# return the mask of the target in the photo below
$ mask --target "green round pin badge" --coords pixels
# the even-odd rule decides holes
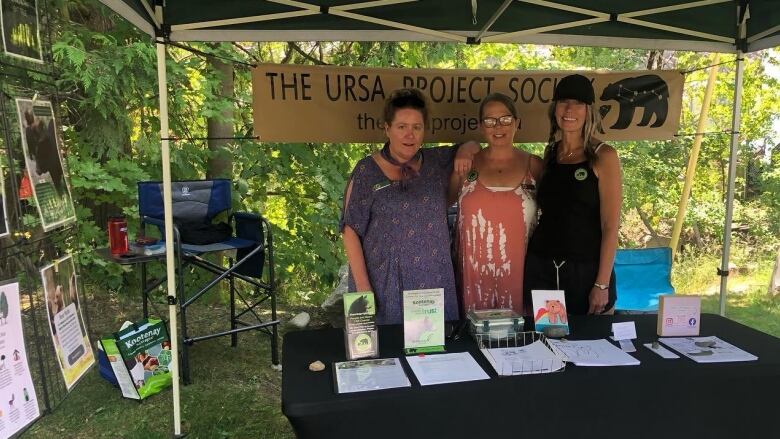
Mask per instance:
[[[579,168],[575,171],[574,175],[575,179],[579,181],[582,181],[586,179],[588,175],[588,171],[583,168]]]
[[[475,170],[471,170],[467,175],[467,181],[472,182],[476,181],[478,177],[478,172]]]

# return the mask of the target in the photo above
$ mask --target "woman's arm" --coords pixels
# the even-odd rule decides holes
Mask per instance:
[[[361,242],[358,236],[350,226],[346,225],[342,233],[342,237],[347,258],[357,291],[373,291],[368,275],[366,266]]]
[[[373,291],[368,274],[360,238],[351,226],[344,224],[342,232],[342,238],[350,269],[350,271],[355,282],[356,291]],[[345,196],[345,212],[346,212],[352,191],[353,183],[351,178]]]
[[[600,213],[602,234],[599,263],[599,268],[595,283],[609,285],[618,241],[618,232],[622,198],[622,178],[619,158],[615,149],[605,144],[598,150],[598,158],[594,167],[594,171],[598,179],[600,202]],[[608,301],[608,290],[603,290],[593,285],[590,295],[589,314],[599,313],[610,310],[604,309]]]

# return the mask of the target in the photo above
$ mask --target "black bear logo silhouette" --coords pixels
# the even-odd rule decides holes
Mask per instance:
[[[667,117],[669,92],[667,83],[660,77],[656,75],[641,75],[643,76],[625,78],[616,82],[612,83],[605,87],[599,100],[604,101],[616,100],[619,105],[619,112],[616,122],[609,128],[620,130],[628,128],[634,116],[636,108],[643,107],[643,116],[637,126],[648,126],[655,115],[655,120],[650,127],[661,127],[665,122]],[[605,117],[611,109],[612,105],[602,105],[599,109],[600,114]]]
[[[368,301],[365,296],[361,296],[353,302],[350,306],[348,314],[350,315],[357,314],[366,313],[368,310]]]

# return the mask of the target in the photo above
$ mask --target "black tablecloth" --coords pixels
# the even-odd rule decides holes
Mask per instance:
[[[314,438],[417,438],[460,438],[545,437],[568,438],[717,438],[780,437],[780,429],[775,422],[780,394],[780,340],[717,315],[704,314],[702,318],[701,335],[714,335],[759,357],[758,361],[737,363],[699,364],[687,358],[666,361],[640,344],[656,340],[656,315],[633,315],[572,317],[573,339],[608,338],[612,322],[634,320],[637,328],[636,352],[631,354],[642,362],[639,366],[609,367],[580,367],[569,364],[563,372],[499,378],[468,336],[446,344],[449,352],[469,351],[490,376],[490,380],[421,387],[406,363],[402,362],[412,384],[411,388],[344,394],[335,394],[331,363],[345,360],[343,333],[337,329],[290,332],[284,338],[283,357],[282,408],[299,437]],[[402,329],[397,326],[379,328],[380,357],[402,357]],[[308,364],[318,359],[327,365],[325,372],[308,371]]]

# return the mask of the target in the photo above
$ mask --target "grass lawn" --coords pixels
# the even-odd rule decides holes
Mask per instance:
[[[189,438],[294,438],[292,429],[282,413],[280,399],[281,373],[270,368],[270,343],[267,335],[249,332],[240,334],[237,348],[230,348],[230,337],[222,337],[197,343],[190,351],[191,376],[193,384],[181,387],[182,425]],[[21,437],[26,438],[169,438],[172,434],[172,391],[168,389],[139,403],[122,397],[120,391],[101,378],[95,366],[52,413],[42,418]],[[90,297],[90,319],[94,334],[109,334],[118,328],[125,319],[141,319],[141,309],[132,298],[101,295]],[[227,307],[220,305],[194,305],[188,313],[189,328],[229,329],[214,321],[227,322]],[[159,311],[166,312],[166,308],[158,304]]]
[[[280,394],[281,373],[270,369],[270,347],[268,338],[259,334],[244,333],[239,335],[238,349],[229,348],[229,338],[225,337],[197,343],[191,351],[192,385],[181,387],[183,428],[190,438],[294,438],[291,427],[281,412]],[[96,368],[91,370],[66,399],[21,437],[28,438],[168,438],[172,432],[171,390],[167,390],[140,403],[122,398],[119,390],[112,387],[99,376]],[[780,338],[780,296],[770,298],[766,292],[771,267],[762,267],[729,277],[729,294],[726,314],[730,318]],[[719,280],[713,273],[718,261],[706,257],[676,265],[673,282],[679,294],[703,294],[703,312],[717,313]],[[101,294],[91,298],[91,322],[94,334],[107,334],[117,329],[125,319],[138,319],[141,314],[137,301],[124,296]],[[203,305],[188,313],[191,328],[225,328],[214,321],[226,321],[226,307],[221,305]],[[313,321],[323,320],[317,308],[306,309],[313,315]],[[281,314],[283,321],[290,317],[290,313]]]
[[[726,317],[780,338],[780,294],[773,297],[766,294],[773,266],[774,258],[744,264],[744,269],[729,275],[726,309]],[[720,266],[720,258],[705,256],[675,264],[672,281],[678,294],[698,294],[703,296],[702,312],[719,313],[720,278],[715,274],[715,267]]]

